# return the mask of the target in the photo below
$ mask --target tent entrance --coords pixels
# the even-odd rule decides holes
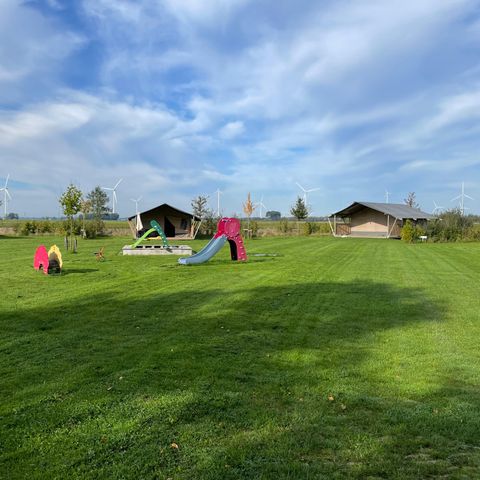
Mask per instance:
[[[175,237],[175,227],[172,222],[171,223],[167,217],[165,217],[164,228],[164,230],[166,237]]]

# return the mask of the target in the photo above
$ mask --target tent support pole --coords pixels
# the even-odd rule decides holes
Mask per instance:
[[[395,219],[390,230],[389,230],[387,238],[390,238],[392,232],[394,227],[395,226],[398,219],[398,218],[395,217]]]
[[[330,228],[333,236],[336,237],[336,233],[333,228],[330,220],[330,216],[328,217],[327,218],[329,225]]]
[[[198,224],[195,229],[195,225],[191,225],[193,226],[192,231],[193,229],[193,239],[195,239],[197,235],[203,221],[203,219],[201,219],[198,223]]]

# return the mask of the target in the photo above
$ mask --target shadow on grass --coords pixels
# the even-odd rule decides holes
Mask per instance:
[[[96,272],[100,271],[98,269],[88,268],[76,269],[68,268],[62,270],[62,275],[79,274],[83,274]]]
[[[415,368],[422,379],[422,360],[412,361],[389,343],[394,338],[422,354],[422,342],[429,339],[427,325],[442,321],[442,305],[430,302],[420,290],[395,288],[383,283],[350,282],[342,283],[314,283],[233,291],[227,297],[221,289],[153,295],[140,299],[129,292],[96,294],[74,301],[31,310],[17,307],[13,324],[10,311],[0,314],[4,335],[1,351],[3,374],[1,398],[10,398],[1,425],[6,462],[21,475],[33,468],[50,478],[76,472],[79,478],[94,478],[91,474],[113,478],[343,478],[414,478],[476,469],[480,402],[463,383],[454,390],[442,383],[425,381],[416,389],[402,383],[401,375]],[[419,328],[419,340],[403,334],[414,326]],[[441,361],[433,351],[433,361]]]

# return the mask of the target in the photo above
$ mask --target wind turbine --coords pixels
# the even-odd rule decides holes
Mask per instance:
[[[297,182],[295,182],[298,187],[303,191],[303,197],[305,205],[308,209],[308,201],[307,194],[311,192],[320,190],[320,188],[305,189],[304,187]]]
[[[138,199],[131,199],[131,201],[135,203],[135,210],[136,214],[140,213],[138,211],[138,205],[139,201],[143,198],[142,197],[141,195]]]
[[[260,208],[260,218],[263,218],[263,209],[268,210],[266,206],[264,205],[263,200],[263,196],[262,194],[260,201],[255,204],[255,206]]]
[[[142,197],[141,195],[138,199],[131,199],[131,201],[135,203],[136,216],[135,225],[137,233],[137,237],[139,231],[143,230],[143,224],[138,209],[138,205],[139,201],[143,198]]]
[[[4,198],[3,202],[4,206],[4,219],[6,219],[7,215],[7,196],[10,201],[12,197],[11,196],[8,189],[8,182],[10,175],[11,174],[8,174],[5,181],[4,187],[0,188],[0,191],[3,191],[4,193]]]
[[[112,212],[114,215],[115,211],[115,207],[117,203],[116,189],[121,182],[122,182],[123,178],[121,178],[116,184],[114,187],[101,187],[105,190],[113,191],[112,192]]]
[[[213,193],[217,195],[217,216],[220,217],[220,195],[224,193],[220,189],[216,188],[218,189],[214,192]]]
[[[461,194],[456,197],[455,197],[450,201],[460,200],[460,206],[461,214],[464,215],[465,208],[466,209],[468,208],[464,206],[465,197],[471,200],[475,200],[473,198],[468,195],[464,193],[464,182],[462,182],[462,187]]]
[[[386,188],[385,191],[385,199],[387,204],[389,203],[389,199],[390,193]]]
[[[440,212],[440,210],[444,208],[445,207],[437,205],[435,201],[433,201],[434,205],[434,210],[433,208],[432,214],[434,215],[437,211]]]

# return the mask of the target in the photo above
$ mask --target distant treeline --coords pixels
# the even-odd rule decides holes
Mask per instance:
[[[6,220],[31,220],[40,221],[44,220],[57,221],[63,221],[68,218],[63,216],[59,217],[53,216],[33,217],[27,216],[29,217],[19,217],[19,215],[15,213],[11,213],[7,215]],[[105,213],[100,216],[101,220],[110,221],[114,221],[119,220],[119,213]],[[85,215],[85,220],[92,220],[96,218],[93,213],[89,213]],[[81,213],[76,217],[82,218]]]

